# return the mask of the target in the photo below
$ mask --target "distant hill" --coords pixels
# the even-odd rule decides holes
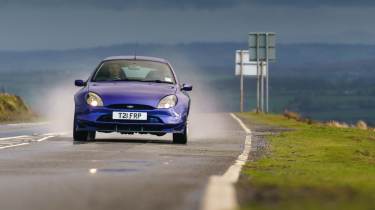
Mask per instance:
[[[247,49],[247,43],[239,43],[227,42],[225,43],[198,43],[166,45],[156,44],[122,44],[110,46],[83,49],[35,51],[18,52],[0,51],[0,72],[8,71],[21,70],[27,71],[34,70],[59,70],[89,68],[94,68],[100,59],[108,56],[115,55],[132,54],[156,56],[169,58],[173,63],[182,64],[185,62],[192,62],[192,64],[201,67],[208,67],[233,68],[234,52],[237,49]],[[349,73],[353,74],[372,73],[370,70],[375,62],[375,45],[322,44],[279,44],[277,47],[277,59],[276,63],[272,65],[272,74],[297,73],[308,73],[312,75],[323,73]]]
[[[212,99],[203,100],[211,104],[200,105],[202,110],[213,110],[211,106],[219,106],[214,110],[231,111],[238,111],[238,96],[239,83],[238,78],[234,76],[234,50],[247,48],[247,43],[223,42],[225,43],[213,43],[163,44],[123,44],[83,49],[16,52],[0,51],[0,87],[23,97],[32,107],[38,107],[42,97],[48,95],[49,90],[63,83],[71,87],[73,79],[78,78],[85,79],[93,70],[101,59],[108,56],[130,54],[147,55],[167,58],[171,61],[182,81],[193,83],[195,98],[207,98],[208,94]],[[301,112],[305,115],[322,119],[336,119],[348,121],[354,121],[358,119],[365,119],[375,123],[375,100],[371,100],[375,94],[375,88],[373,84],[375,77],[375,45],[321,44],[277,44],[277,62],[270,64],[271,106],[271,111],[280,112],[285,108]],[[255,102],[255,80],[247,77],[245,82],[246,98],[246,107],[253,110]]]

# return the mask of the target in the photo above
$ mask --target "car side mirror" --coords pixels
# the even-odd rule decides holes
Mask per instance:
[[[188,84],[183,84],[181,90],[188,91],[192,91],[192,87],[193,89],[192,85]]]
[[[84,86],[87,84],[82,80],[75,80],[75,86],[80,87]]]

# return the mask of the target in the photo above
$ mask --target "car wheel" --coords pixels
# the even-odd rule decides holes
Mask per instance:
[[[96,136],[96,132],[95,131],[92,131],[88,132],[88,135],[87,140],[94,141]]]
[[[186,125],[183,133],[174,133],[173,136],[173,143],[176,144],[185,144],[187,143],[188,135],[188,126]]]
[[[86,141],[88,138],[88,132],[86,131],[79,131],[73,130],[73,140],[76,141]]]
[[[73,140],[76,141],[82,141],[95,140],[96,134],[96,132],[94,131],[77,131],[76,129],[77,125],[76,127],[76,121],[74,118],[73,129]]]

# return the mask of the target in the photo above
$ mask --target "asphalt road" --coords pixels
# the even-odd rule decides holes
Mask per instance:
[[[74,209],[107,209],[127,209],[131,210],[144,209],[182,209],[191,210],[200,208],[205,188],[210,175],[222,175],[242,151],[245,137],[244,132],[234,119],[227,113],[219,114],[202,114],[191,118],[191,137],[187,145],[171,145],[171,136],[159,137],[148,135],[127,136],[123,135],[97,135],[98,139],[91,142],[79,144],[73,144],[71,134],[61,135],[49,133],[51,124],[0,125],[0,209],[9,210],[25,209],[29,210]]]

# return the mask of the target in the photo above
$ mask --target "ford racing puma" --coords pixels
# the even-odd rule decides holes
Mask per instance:
[[[116,132],[123,134],[132,134],[136,133],[145,134],[154,134],[161,137],[167,133],[173,133],[173,143],[180,144],[186,144],[188,139],[188,118],[190,106],[190,98],[187,92],[192,90],[192,86],[188,84],[180,84],[172,67],[167,60],[159,58],[139,56],[115,56],[103,59],[87,81],[79,80],[75,80],[75,85],[82,88],[74,95],[75,107],[73,129],[73,137],[74,141],[83,141],[95,139],[96,132],[103,132],[105,133]]]

